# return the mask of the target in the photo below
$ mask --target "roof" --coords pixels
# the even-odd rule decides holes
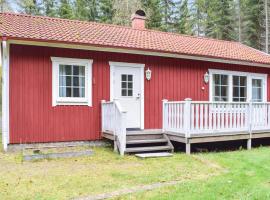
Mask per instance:
[[[123,26],[103,24],[99,23],[65,19],[26,15],[13,13],[0,13],[0,36],[12,39],[28,40],[52,42],[70,43],[75,44],[128,49],[164,53],[204,57],[222,59],[236,61],[241,61],[258,64],[270,64],[270,55],[237,42],[219,40],[202,37],[197,37],[151,30],[147,29],[143,30]]]

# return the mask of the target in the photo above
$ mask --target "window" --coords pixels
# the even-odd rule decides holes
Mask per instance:
[[[122,74],[121,77],[121,96],[125,97],[126,96],[130,97],[133,96],[133,75],[127,74]]]
[[[227,75],[215,74],[213,75],[214,85],[214,101],[227,101],[228,99],[228,77]]]
[[[92,82],[92,60],[80,59],[62,58],[52,57],[53,69],[53,106],[60,105],[86,105],[91,106]]]
[[[246,102],[247,98],[247,77],[243,76],[233,76],[233,101],[236,102]]]
[[[262,89],[263,89],[262,86],[262,79],[252,79],[252,101],[257,102],[261,102],[263,101],[262,96],[262,92],[263,94]]]
[[[261,102],[266,101],[266,94],[267,88],[266,84],[267,76],[266,74],[248,73],[244,72],[240,72],[220,70],[213,70],[209,69],[210,79],[209,85],[210,91],[210,99],[214,101],[242,102],[246,102],[250,100],[257,102]]]

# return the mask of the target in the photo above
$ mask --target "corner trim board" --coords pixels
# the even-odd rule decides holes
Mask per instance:
[[[3,68],[2,83],[2,140],[3,146],[5,151],[7,151],[7,147],[10,142],[9,133],[9,127],[10,129],[9,122],[9,55],[9,42],[5,41],[2,41],[2,48],[1,57],[2,55],[1,63]]]

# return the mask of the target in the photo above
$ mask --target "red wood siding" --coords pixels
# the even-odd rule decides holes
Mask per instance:
[[[110,78],[109,61],[139,63],[143,63],[152,70],[152,79],[149,81],[145,80],[145,128],[161,128],[162,112],[162,99],[175,100],[182,100],[189,97],[195,100],[208,100],[209,94],[208,84],[204,84],[203,79],[203,75],[209,68],[264,73],[270,74],[269,68],[259,68],[235,65],[178,59],[126,54],[98,52],[44,47],[40,47],[17,45],[11,45],[10,60],[10,143],[46,142],[88,140],[95,140],[100,139],[100,102],[102,99],[109,100],[110,92]],[[60,106],[52,107],[52,65],[50,56],[93,59],[93,106]],[[270,80],[268,76],[268,94],[270,94]],[[205,86],[205,90],[201,89]]]

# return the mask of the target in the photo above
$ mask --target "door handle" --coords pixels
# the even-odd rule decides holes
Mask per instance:
[[[140,99],[141,95],[142,94],[138,93],[136,98],[139,99]]]

